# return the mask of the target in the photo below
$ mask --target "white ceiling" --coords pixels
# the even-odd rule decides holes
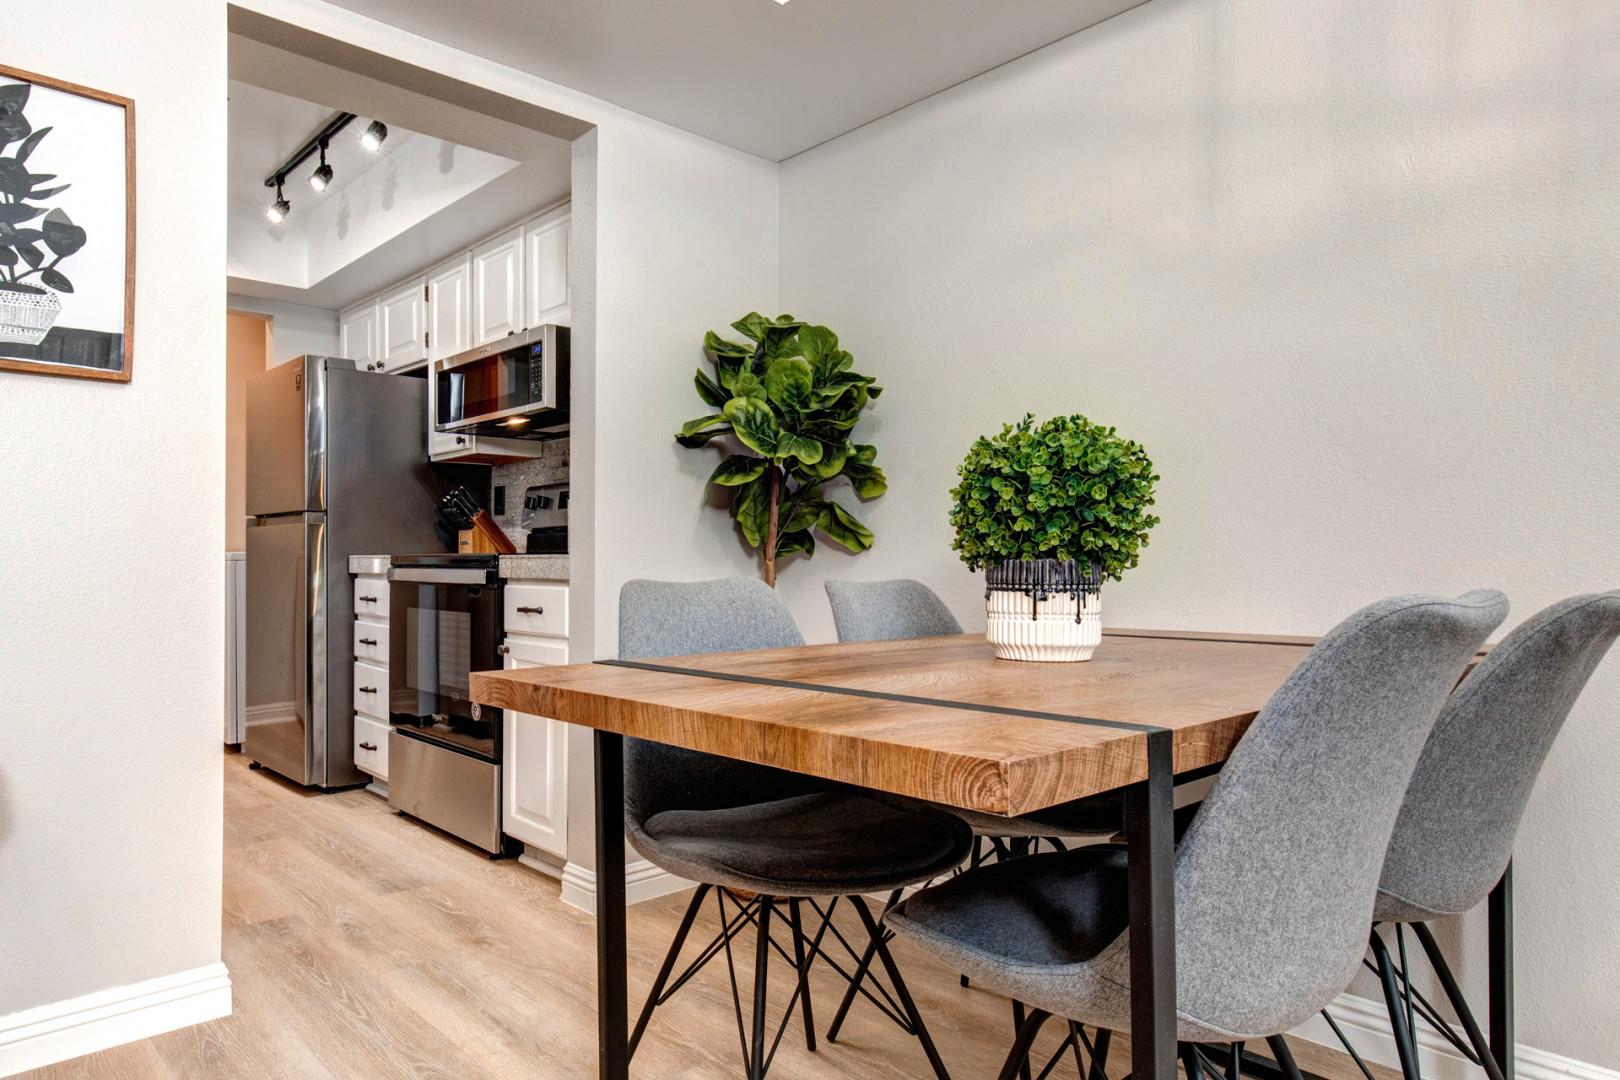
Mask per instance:
[[[545,0],[335,0],[353,11],[534,74],[681,128],[770,159],[780,160],[1144,2],[1140,0],[790,0]]]
[[[536,211],[569,197],[571,156],[569,143],[233,36],[228,115],[228,289],[234,293],[338,309],[428,267]],[[307,183],[315,158],[297,168],[284,187],[293,210],[284,224],[270,225],[263,213],[274,194],[262,181],[341,108],[359,115],[337,138],[327,154],[336,176],[327,191],[317,194]],[[384,120],[390,132],[380,155],[359,147],[360,134],[372,118]],[[468,177],[455,189],[455,176]]]

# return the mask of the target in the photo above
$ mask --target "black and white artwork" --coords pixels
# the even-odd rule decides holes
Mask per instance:
[[[115,95],[0,66],[0,380],[10,371],[129,381],[132,365],[134,266],[134,103]]]

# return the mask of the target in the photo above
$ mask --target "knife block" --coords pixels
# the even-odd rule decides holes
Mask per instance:
[[[483,510],[474,517],[471,527],[458,533],[458,552],[480,554],[516,554],[517,549],[496,522]]]

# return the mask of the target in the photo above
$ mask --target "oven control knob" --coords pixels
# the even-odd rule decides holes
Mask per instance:
[[[477,703],[471,703],[471,720],[478,721],[481,717],[481,706]]]

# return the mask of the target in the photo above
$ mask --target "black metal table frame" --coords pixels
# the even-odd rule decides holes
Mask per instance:
[[[741,682],[1128,729],[1145,734],[1148,778],[1125,787],[1125,811],[1131,978],[1131,1080],[1173,1080],[1177,1072],[1174,874],[1174,794],[1173,731],[1160,727],[959,702],[630,661],[598,661],[603,664]],[[629,1055],[627,909],[625,869],[623,735],[595,729],[594,742],[597,963],[599,1077],[603,1080],[628,1080]],[[1506,1080],[1515,1080],[1512,924],[1512,864],[1489,898],[1490,1008],[1488,1041]]]

